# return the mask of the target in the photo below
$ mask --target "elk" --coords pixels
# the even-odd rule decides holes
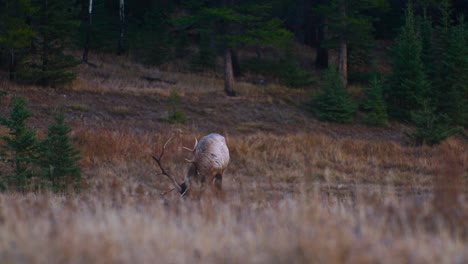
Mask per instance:
[[[194,191],[196,189],[198,189],[201,195],[204,191],[207,184],[210,188],[214,188],[215,193],[222,193],[222,182],[223,174],[230,160],[229,151],[224,137],[216,133],[212,133],[199,140],[195,139],[194,149],[184,148],[192,153],[192,159],[187,159],[190,165],[182,183],[178,183],[176,179],[165,170],[161,161],[164,154],[165,149],[171,138],[165,143],[158,157],[154,156],[153,157],[162,172],[158,174],[167,176],[175,187],[162,194],[177,189],[182,196]]]

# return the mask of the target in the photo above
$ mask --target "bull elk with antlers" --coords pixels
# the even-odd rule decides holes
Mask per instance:
[[[216,133],[212,133],[202,138],[199,142],[195,139],[194,149],[184,148],[192,153],[193,157],[188,161],[190,165],[182,183],[178,183],[178,181],[164,169],[161,161],[164,154],[165,149],[171,138],[165,143],[158,157],[153,156],[161,171],[161,174],[166,176],[170,179],[174,186],[170,191],[177,189],[181,195],[185,195],[197,189],[201,195],[204,191],[207,184],[210,188],[214,188],[215,193],[220,193],[222,190],[222,182],[223,174],[230,160],[229,151],[224,137]]]

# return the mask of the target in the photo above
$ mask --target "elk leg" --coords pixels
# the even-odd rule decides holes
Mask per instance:
[[[222,188],[222,174],[216,174],[214,178],[212,184],[213,182],[212,188],[214,188],[214,192],[217,197],[222,201],[225,201],[226,197],[225,199],[226,194]]]
[[[222,190],[222,174],[216,174],[213,181],[214,182],[214,186],[219,190]]]

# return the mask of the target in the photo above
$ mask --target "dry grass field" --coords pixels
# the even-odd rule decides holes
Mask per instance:
[[[84,189],[79,193],[57,194],[42,192],[24,194],[8,192],[0,194],[0,263],[317,263],[468,263],[468,156],[466,140],[454,137],[434,148],[405,146],[401,132],[407,127],[395,124],[387,128],[369,128],[359,124],[343,125],[318,122],[302,108],[308,92],[288,89],[274,84],[259,86],[243,80],[236,84],[240,97],[226,98],[222,91],[222,78],[213,73],[197,75],[158,70],[129,63],[125,59],[101,55],[97,67],[79,66],[77,80],[66,90],[16,86],[1,80],[0,86],[11,93],[1,101],[2,113],[13,94],[27,97],[34,116],[29,123],[44,133],[50,113],[58,109],[64,111],[71,126],[76,144],[81,151]],[[194,139],[213,131],[225,135],[231,154],[231,161],[222,183],[226,193],[224,201],[206,195],[200,200],[182,199],[175,192],[160,196],[172,185],[164,176],[156,175],[158,170],[151,158],[169,137],[174,136],[166,151],[164,162],[168,168],[180,181],[189,165],[183,160],[189,157],[183,146],[192,147]],[[181,110],[188,116],[185,124],[171,124],[165,121],[170,104],[168,98],[173,89],[182,96]]]

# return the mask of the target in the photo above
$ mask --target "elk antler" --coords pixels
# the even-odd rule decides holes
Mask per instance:
[[[159,167],[161,171],[160,175],[164,175],[166,176],[171,180],[175,187],[179,192],[180,193],[182,193],[182,188],[175,179],[175,178],[168,173],[167,172],[162,165],[162,164],[161,160],[164,154],[165,148],[172,138],[172,135],[166,142],[163,146],[162,150],[159,156],[159,157],[152,156],[153,159],[155,160]]]
[[[196,137],[195,139],[195,143],[193,149],[190,149],[186,147],[184,147],[182,148],[191,152],[194,152],[198,144],[198,141]]]

